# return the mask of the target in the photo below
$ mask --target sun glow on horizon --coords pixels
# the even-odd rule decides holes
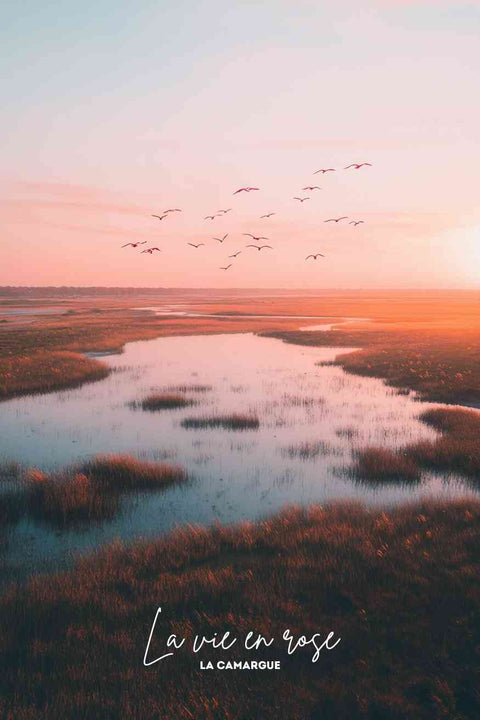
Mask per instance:
[[[440,13],[433,2],[373,1],[360,8],[351,1],[297,4],[268,1],[261,5],[206,0],[195,12],[168,1],[162,9],[149,0],[134,14],[128,3],[105,0],[81,12],[68,0],[63,12],[39,7],[22,25],[18,11],[8,7],[8,47],[12,59],[11,78],[5,85],[5,109],[0,126],[5,141],[0,256],[0,284],[165,285],[183,287],[469,287],[478,283],[476,244],[479,222],[478,213],[480,100],[473,92],[480,55],[475,28],[480,29],[479,9],[442,2]],[[266,236],[275,251],[247,252],[244,233]],[[154,257],[125,251],[121,245],[136,241],[149,243],[163,250]],[[324,219],[344,215],[365,221],[357,227],[324,225]],[[185,212],[161,222],[150,216],[174,205]],[[310,184],[322,187],[302,205],[292,199]],[[229,206],[233,213],[210,223],[203,218]],[[235,189],[250,183],[262,191],[233,197]],[[325,251],[325,262],[304,263],[308,253]],[[345,172],[348,163],[369,161],[374,166]],[[240,251],[232,269],[221,271],[231,254]],[[334,174],[312,174],[321,166],[339,168]],[[211,239],[229,232],[226,244]],[[463,230],[465,217],[474,230]],[[188,243],[206,243],[194,250]],[[173,43],[170,27],[178,29]],[[259,216],[275,211],[267,221]]]

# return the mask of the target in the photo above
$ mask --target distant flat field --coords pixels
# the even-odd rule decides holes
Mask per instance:
[[[81,382],[82,372],[88,381],[101,374],[99,368],[90,367],[74,368],[71,358],[58,358],[62,369],[49,376],[47,358],[42,358],[42,376],[36,379],[29,362],[17,363],[16,357],[25,358],[41,350],[47,353],[68,351],[75,353],[120,351],[126,342],[176,335],[250,332],[271,333],[284,340],[300,344],[361,348],[360,353],[342,358],[342,365],[351,372],[385,378],[394,385],[421,391],[426,398],[477,406],[480,400],[480,293],[475,291],[323,291],[313,292],[270,290],[183,290],[154,292],[147,289],[130,292],[119,290],[108,295],[105,290],[92,289],[89,296],[83,288],[80,295],[68,297],[66,291],[45,295],[45,291],[30,291],[24,297],[0,296],[0,379],[3,375],[0,397],[64,387]],[[310,318],[313,324],[333,324],[331,332],[311,333],[297,332],[307,324]],[[22,373],[22,366],[28,374],[28,383]]]

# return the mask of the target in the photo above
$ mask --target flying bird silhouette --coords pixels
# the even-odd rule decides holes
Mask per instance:
[[[351,169],[349,168],[359,169],[362,167],[367,166],[371,167],[372,165],[371,163],[365,162],[363,163],[353,163],[348,166],[347,166],[343,169]]]
[[[152,214],[152,217],[158,218],[160,221],[167,217],[167,213],[164,213],[162,216],[158,215]]]
[[[212,220],[215,219],[216,215],[209,215],[211,216],[207,216],[204,218],[205,220],[208,219]]]
[[[307,190],[311,191],[316,190],[320,190],[322,189],[318,186],[307,186],[301,189],[303,190]]]
[[[311,199],[308,197],[303,198],[297,197],[292,198],[299,201],[302,203],[305,201]]]
[[[273,212],[271,213],[265,214],[261,216],[260,215],[260,219],[265,218],[269,218],[277,213]]]
[[[230,264],[225,267],[220,267],[220,269],[224,270],[228,270],[232,265],[233,264]]]
[[[172,208],[174,209],[169,209],[164,211],[164,215],[165,214],[172,212],[182,212],[182,210],[177,208]]]
[[[253,240],[257,242],[261,240],[265,240],[269,239],[269,238],[262,236],[255,236],[249,233],[243,233],[244,236],[248,236],[252,238]]]
[[[229,209],[219,210],[218,213],[226,214],[232,210],[230,207]]]
[[[364,222],[363,220],[359,221],[353,221],[353,220],[348,223],[350,224],[354,224],[352,225],[356,226],[360,224],[363,224]]]
[[[323,168],[314,172],[313,174],[316,174],[320,173],[324,174],[328,172],[335,171],[335,169],[333,168],[329,168],[323,169]]]
[[[227,257],[232,258],[236,258],[240,253],[241,255],[241,251],[237,251],[237,252]]]
[[[250,187],[243,187],[234,192],[233,195],[243,192],[248,192],[246,193],[253,191],[257,191],[260,189],[257,187],[252,187],[248,186]]]
[[[226,239],[228,237],[228,233],[221,238],[216,238],[218,237],[211,238],[215,240],[216,240],[221,243],[223,243]]]
[[[306,257],[305,260],[309,260],[307,259],[312,258],[315,260],[320,256],[320,257],[324,257],[326,256],[321,253],[317,253],[315,254],[311,254]]]
[[[250,244],[245,247],[251,247],[255,248],[259,251],[264,248],[274,249],[271,247],[273,246],[266,245],[262,245],[260,246],[252,244]]]
[[[203,243],[195,244],[188,242],[187,244],[193,247],[198,249],[201,246],[206,245]]]
[[[153,254],[154,251],[162,252],[161,251],[158,247],[153,247],[151,248],[146,249],[140,253],[142,254],[146,253],[150,254]]]
[[[121,246],[123,248],[129,246],[131,246],[135,248],[139,245],[142,245],[147,243],[147,241],[143,241],[134,243],[131,242]]]
[[[348,219],[348,216],[343,216],[341,217],[328,219],[324,221],[326,223],[331,222],[335,222],[337,223],[344,219]]]

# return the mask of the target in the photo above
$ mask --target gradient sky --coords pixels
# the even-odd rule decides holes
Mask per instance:
[[[480,3],[433,0],[230,0],[143,0],[137,5],[126,0],[5,1],[0,12],[0,37],[5,59],[1,81],[2,194],[0,248],[0,285],[98,285],[204,287],[366,288],[371,287],[478,287],[480,280],[480,98],[478,72],[480,65]],[[269,236],[274,251],[245,250],[243,232]],[[312,176],[318,167],[342,167],[354,161],[371,161],[373,168]],[[151,257],[120,245],[140,238],[162,248],[162,253]],[[366,222],[356,228],[322,223],[326,218],[344,214]],[[301,205],[292,199],[309,183],[323,187]],[[149,215],[170,206],[184,209],[160,223]],[[220,270],[228,253],[243,251],[228,272]],[[231,206],[232,213],[211,223],[202,217]],[[231,196],[242,185],[260,186],[261,192]],[[325,260],[305,263],[306,254],[324,250]],[[228,233],[230,238],[221,246],[211,236]],[[187,245],[188,241],[207,243],[197,251]],[[271,220],[259,220],[261,213],[277,212]]]

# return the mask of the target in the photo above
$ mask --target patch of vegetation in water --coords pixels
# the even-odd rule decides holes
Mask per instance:
[[[109,375],[110,370],[106,365],[95,359],[86,357],[77,353],[64,351],[58,352],[49,352],[41,350],[25,356],[14,356],[0,357],[0,400],[22,395],[37,394],[76,387],[88,382],[104,379]]]
[[[353,473],[354,477],[364,480],[379,482],[390,482],[394,481],[413,482],[418,482],[421,478],[420,470],[417,464],[403,452],[381,447],[369,447],[358,452],[356,463],[353,469]]]
[[[250,430],[256,430],[261,426],[258,417],[250,415],[232,414],[231,415],[203,417],[193,417],[184,419],[180,424],[186,429],[213,429],[218,428],[235,431]]]
[[[181,466],[165,463],[149,462],[139,460],[129,455],[104,455],[96,457],[80,466],[81,472],[94,480],[102,489],[115,491],[142,490],[154,490],[187,480],[187,473]]]
[[[26,501],[28,513],[35,519],[55,527],[63,528],[89,524],[96,521],[111,519],[117,513],[119,501],[118,495],[102,493],[102,488],[90,477],[81,473],[68,474],[63,473],[52,476],[47,475],[38,471],[31,471],[27,478],[27,492]]]
[[[425,467],[462,473],[478,481],[480,477],[480,413],[466,409],[435,408],[424,412],[418,417],[421,421],[441,432],[439,437],[430,441],[426,440],[414,443],[406,447],[406,451],[412,460]]]
[[[152,412],[163,410],[184,408],[192,405],[193,401],[180,394],[153,394],[143,399],[130,403],[130,406],[135,409],[140,409]]]
[[[186,471],[180,466],[162,462],[145,462],[128,455],[106,455],[97,457],[78,466],[50,474],[31,468],[16,478],[17,482],[12,484],[12,488],[0,495],[0,518],[3,524],[13,524],[26,516],[50,526],[62,529],[81,526],[113,518],[120,508],[120,498],[123,493],[154,491],[165,489],[174,484],[186,481],[188,477]]]
[[[325,404],[325,399],[321,397],[310,397],[288,394],[286,393],[282,395],[281,400],[282,404],[292,407],[305,407],[305,408],[317,406]]]
[[[165,387],[164,390],[165,392],[178,393],[186,393],[190,392],[197,393],[204,393],[209,392],[213,390],[213,386],[206,384],[185,384],[173,385]]]
[[[298,458],[305,460],[314,459],[320,456],[342,456],[342,450],[333,446],[329,443],[322,441],[307,441],[295,445],[291,445],[281,450],[282,455],[287,456],[290,458]]]

